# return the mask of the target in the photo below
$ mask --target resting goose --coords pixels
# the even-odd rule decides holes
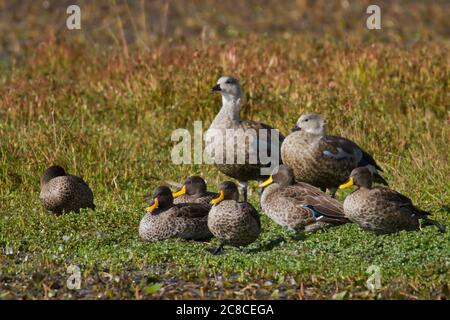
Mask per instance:
[[[261,180],[263,175],[267,175],[270,173],[262,174],[261,168],[270,166],[269,159],[265,159],[261,158],[261,154],[273,157],[276,161],[275,165],[278,165],[280,161],[280,150],[281,144],[284,138],[278,131],[263,123],[249,120],[242,121],[240,117],[240,107],[243,96],[242,90],[238,80],[235,77],[225,76],[219,79],[217,83],[212,89],[215,92],[219,92],[222,96],[222,106],[220,111],[216,116],[209,128],[207,133],[210,138],[206,142],[206,149],[216,167],[223,173],[228,176],[238,180],[243,196],[245,202],[247,199],[247,185],[249,180]],[[256,138],[250,142],[250,137],[241,143],[236,139],[251,136]],[[222,157],[215,158],[216,152],[221,153]],[[226,158],[228,148],[229,154],[229,159]],[[264,132],[265,136],[261,136],[261,132]],[[275,133],[272,140],[272,132]],[[229,135],[227,139],[227,132]]]
[[[341,190],[354,185],[359,188],[345,198],[344,205],[344,211],[346,216],[353,222],[357,224],[364,229],[371,231],[377,234],[386,234],[398,232],[402,230],[412,231],[420,229],[419,219],[423,219],[426,224],[434,224],[441,232],[445,232],[445,227],[435,221],[428,218],[429,213],[414,206],[409,198],[391,189],[380,186],[372,187],[372,174],[366,167],[361,167],[353,170],[350,175],[348,182],[340,186]]]
[[[171,190],[165,186],[161,186],[155,189],[151,206],[147,208],[147,213],[142,219],[139,226],[139,234],[142,240],[147,241],[156,241],[179,237],[178,238],[198,240],[208,239],[212,236],[208,229],[207,224],[208,213],[211,208],[207,205],[195,203],[173,204],[173,198]]]
[[[375,161],[372,156],[365,151],[352,141],[341,137],[326,135],[324,120],[320,114],[314,113],[308,113],[301,116],[290,134],[285,139],[281,147],[281,152],[283,163],[289,165],[294,171],[296,180],[304,182],[320,188],[323,190],[330,189],[333,197],[339,185],[346,181],[351,171],[357,167],[367,166],[374,175],[375,182],[381,183],[387,185],[387,182],[379,175],[377,170],[383,171]]]
[[[229,245],[237,247],[245,246],[254,242],[258,237],[261,231],[261,226],[259,214],[253,206],[247,202],[239,202],[239,194],[237,186],[232,182],[227,181],[222,183],[220,186],[219,196],[211,201],[213,205],[208,216],[208,227],[214,236],[221,240],[221,244],[214,252],[214,254],[222,253],[224,245]]]
[[[172,194],[174,198],[174,204],[185,203],[199,203],[211,206],[210,202],[214,198],[218,196],[218,193],[208,192],[206,183],[204,179],[198,176],[189,176],[184,182],[180,190]]]
[[[293,231],[300,232],[304,231],[311,232],[327,227],[342,224],[349,221],[344,215],[342,204],[317,188],[306,183],[300,182],[296,183],[293,170],[286,165],[281,165],[276,174],[270,176],[264,183],[260,184],[260,188],[265,188],[261,197],[261,206],[264,212],[276,223]]]
[[[78,212],[83,208],[88,208],[95,209],[93,198],[93,192],[85,181],[81,178],[77,176],[67,174],[63,168],[55,165],[48,168],[44,173],[40,180],[41,187],[40,198],[42,204],[45,209],[59,215],[60,214],[71,211]]]

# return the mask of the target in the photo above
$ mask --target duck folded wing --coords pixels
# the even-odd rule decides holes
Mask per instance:
[[[280,198],[289,201],[294,202],[296,207],[307,210],[315,216],[322,216],[324,222],[335,222],[340,221],[345,222],[349,221],[344,215],[343,207],[341,203],[327,195],[318,189],[305,183],[299,183],[297,184],[283,189],[280,193]]]
[[[259,213],[257,211],[254,207],[247,203],[240,203],[241,206],[243,206],[243,208],[257,223],[259,229],[261,229],[261,225]]]
[[[176,209],[176,216],[182,218],[194,219],[199,218],[207,218],[210,208],[209,206],[203,204],[189,203],[184,203],[182,204],[178,204],[174,206]]]
[[[375,187],[371,190],[373,197],[380,201],[384,203],[396,203],[399,207],[408,209],[419,217],[424,217],[430,215],[430,213],[420,209],[415,206],[409,198],[402,194],[394,190],[386,188],[380,187]]]
[[[323,152],[324,156],[338,160],[346,158],[347,159],[353,159],[358,167],[363,166],[371,165],[378,170],[382,171],[381,167],[375,161],[372,156],[358,146],[357,144],[350,140],[341,137],[333,136],[324,136],[321,141],[324,145],[323,147],[324,151]]]

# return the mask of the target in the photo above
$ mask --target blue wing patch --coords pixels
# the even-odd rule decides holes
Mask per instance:
[[[323,215],[312,206],[313,205],[305,204],[307,205],[302,205],[302,207],[307,208],[310,213],[316,220],[319,220],[323,218]]]

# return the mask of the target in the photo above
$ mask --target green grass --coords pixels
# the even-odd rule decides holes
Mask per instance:
[[[385,176],[393,188],[405,194],[449,228],[450,180],[449,118],[450,114],[448,41],[436,39],[420,41],[406,48],[389,43],[346,42],[300,36],[273,37],[254,34],[199,44],[193,43],[147,50],[131,48],[127,58],[122,49],[98,50],[49,38],[33,50],[23,49],[23,57],[0,66],[0,256],[0,298],[287,298],[291,299],[344,298],[434,299],[449,298],[450,236],[428,226],[421,231],[378,236],[363,231],[353,224],[310,235],[295,235],[279,227],[263,215],[263,232],[257,242],[244,249],[227,248],[224,256],[214,257],[206,250],[219,244],[215,239],[208,243],[173,240],[149,244],[139,241],[137,229],[146,205],[145,197],[166,180],[181,182],[189,175],[198,174],[206,178],[211,190],[216,190],[221,181],[228,179],[210,165],[173,165],[170,159],[172,131],[177,128],[192,129],[194,120],[202,120],[206,129],[220,108],[220,98],[209,91],[221,74],[233,74],[241,79],[246,95],[241,117],[263,121],[276,127],[286,134],[303,111],[316,111],[325,115],[330,132],[350,138],[372,153],[385,171]],[[56,162],[72,173],[83,176],[94,190],[97,210],[57,217],[43,210],[39,202],[39,178],[46,167]],[[382,287],[373,293],[366,288],[367,270],[370,265],[380,266]],[[81,268],[81,290],[69,290],[66,285],[70,264]],[[260,210],[255,192],[249,200]],[[346,194],[340,192],[337,197],[342,200]]]

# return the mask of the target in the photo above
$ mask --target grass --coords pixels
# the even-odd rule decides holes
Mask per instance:
[[[172,165],[170,133],[177,128],[192,128],[194,120],[202,120],[205,129],[220,108],[220,98],[209,91],[221,74],[233,74],[241,79],[246,95],[241,117],[264,121],[287,133],[303,111],[318,111],[326,117],[329,131],[352,139],[371,152],[385,170],[385,176],[393,188],[409,196],[420,207],[431,212],[434,218],[450,227],[449,92],[450,73],[447,40],[423,39],[410,46],[400,46],[391,42],[338,41],[301,36],[275,37],[259,34],[239,35],[202,43],[180,43],[173,47],[160,46],[148,50],[130,49],[127,57],[121,48],[94,51],[82,44],[74,45],[51,36],[32,50],[24,47],[20,58],[1,65],[0,73],[0,270],[0,298],[183,298],[396,299],[449,299],[450,238],[429,226],[422,231],[377,237],[350,224],[315,234],[299,236],[280,228],[263,215],[262,220],[264,231],[257,242],[241,250],[229,248],[224,256],[214,257],[205,250],[218,244],[172,240],[150,244],[139,241],[137,228],[146,206],[145,197],[166,180],[181,182],[192,173],[206,177],[210,190],[216,190],[221,181],[228,179],[210,165]],[[97,210],[57,217],[44,211],[39,202],[39,176],[53,162],[66,167],[69,172],[83,176],[94,190]],[[366,288],[367,270],[370,265],[380,266],[382,287],[374,292]],[[80,266],[82,283],[80,290],[69,290],[66,284],[69,265]],[[256,192],[249,199],[260,210]]]

